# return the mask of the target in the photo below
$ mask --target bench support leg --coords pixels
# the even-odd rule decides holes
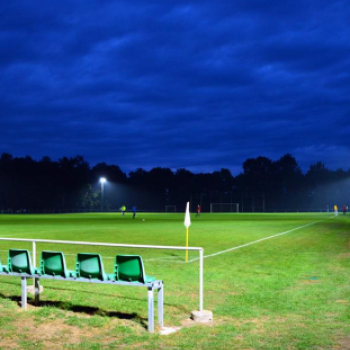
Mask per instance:
[[[40,288],[40,282],[39,278],[34,278],[34,303],[37,307],[39,304]]]
[[[27,278],[25,277],[21,277],[21,305],[23,309],[26,309],[27,307]]]
[[[158,322],[160,327],[163,327],[163,313],[164,295],[164,289],[163,283],[159,289],[158,294]]]
[[[148,288],[148,331],[153,333],[154,331],[154,295],[153,288]]]

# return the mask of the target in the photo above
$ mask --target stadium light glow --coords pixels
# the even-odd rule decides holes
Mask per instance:
[[[101,184],[104,184],[107,180],[107,179],[103,177],[102,176],[99,180]]]

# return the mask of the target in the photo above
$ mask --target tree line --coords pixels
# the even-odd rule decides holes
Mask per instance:
[[[234,177],[226,167],[211,173],[193,173],[185,169],[172,170],[168,168],[155,167],[149,171],[139,168],[126,174],[119,166],[100,163],[92,167],[81,156],[61,158],[55,161],[46,156],[37,161],[30,157],[14,157],[6,152],[0,156],[0,209],[4,212],[56,212],[72,210],[117,210],[124,203],[128,209],[133,205],[137,205],[140,210],[155,210],[164,211],[165,205],[173,205],[182,211],[185,203],[190,200],[193,206],[201,204],[204,211],[208,211],[210,203],[239,203],[241,210],[248,211],[321,210],[332,209],[334,204],[340,206],[349,202],[350,196],[350,169],[346,171],[341,169],[334,171],[327,169],[322,162],[313,163],[304,175],[295,158],[288,153],[276,161],[263,156],[247,159],[243,164],[243,172]],[[99,182],[100,176],[108,179],[104,189],[104,197],[101,196],[102,187]]]

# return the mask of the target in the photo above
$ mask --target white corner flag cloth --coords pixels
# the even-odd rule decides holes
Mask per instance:
[[[191,224],[190,216],[189,207],[189,202],[187,202],[185,217],[184,224],[186,228],[190,228],[189,227]]]

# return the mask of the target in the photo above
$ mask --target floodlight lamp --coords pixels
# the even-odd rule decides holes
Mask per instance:
[[[101,177],[99,181],[103,184],[107,181],[106,178],[102,177]]]

